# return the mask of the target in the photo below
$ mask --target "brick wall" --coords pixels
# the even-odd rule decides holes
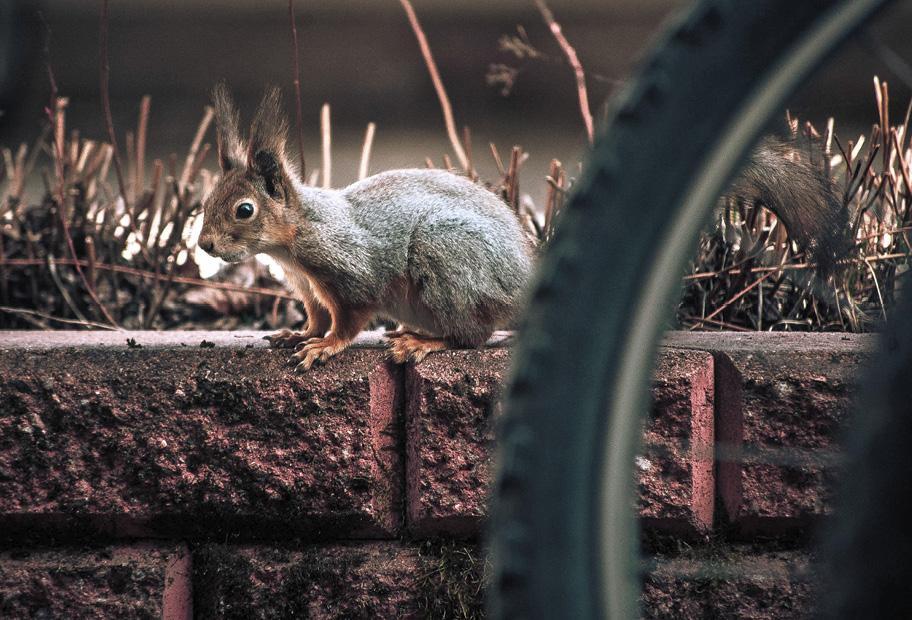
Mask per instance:
[[[0,341],[0,617],[425,617],[459,617],[479,612],[484,559],[479,549],[500,391],[509,366],[508,348],[436,353],[415,368],[389,365],[377,340],[365,335],[358,347],[305,375],[293,375],[283,363],[287,355],[267,348],[257,332],[84,333],[5,332]],[[645,554],[644,615],[674,618],[737,615],[780,618],[810,613],[814,571],[807,530],[828,514],[840,432],[844,427],[858,370],[872,346],[869,338],[839,334],[795,335],[670,334],[659,356],[642,452],[636,463]]]

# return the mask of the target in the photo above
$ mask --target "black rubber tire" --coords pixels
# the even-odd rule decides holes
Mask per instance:
[[[657,340],[679,285],[682,268],[713,205],[770,116],[813,68],[887,0],[731,0],[700,2],[667,33],[644,68],[616,102],[612,120],[600,137],[559,225],[558,234],[542,261],[516,349],[500,438],[490,537],[493,569],[489,595],[492,618],[636,618],[638,539],[633,513],[633,464]]]
[[[858,412],[846,442],[847,459],[833,521],[824,538],[824,597],[821,617],[845,619],[866,618],[912,618],[912,598],[909,587],[912,576],[912,538],[909,534],[909,525],[912,520],[912,496],[908,484],[912,477],[912,397],[912,291],[906,290],[891,315],[884,333],[876,362],[872,364]]]

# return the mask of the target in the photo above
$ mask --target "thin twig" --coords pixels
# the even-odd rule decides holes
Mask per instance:
[[[143,322],[144,329],[151,327],[160,310],[162,304],[169,293],[175,277],[176,258],[169,264],[164,284],[153,299],[153,302]]]
[[[202,147],[197,155],[193,164],[190,170],[190,175],[187,182],[191,184],[195,182],[201,170],[206,157],[211,149],[211,145],[209,143],[205,143]],[[185,187],[185,192],[187,191]]]
[[[368,176],[370,159],[373,141],[376,127],[376,123],[370,122],[367,126],[360,159],[358,179],[362,180]]]
[[[705,325],[711,325],[723,328],[728,330],[748,333],[752,333],[754,330],[730,323],[713,319],[702,318],[694,316],[686,316],[681,318],[685,321],[689,321],[691,329]]]
[[[115,329],[119,329],[119,325],[102,302],[95,291],[94,287],[90,285],[82,269],[82,264],[77,258],[75,248],[64,213],[65,208],[61,205],[59,212],[65,239],[77,272],[91,299],[103,316]]]
[[[67,99],[58,97],[51,121],[55,126],[54,137],[54,145],[56,164],[56,176],[55,199],[62,232],[73,261],[77,261],[77,255],[70,231],[66,213],[67,209],[65,186],[65,172],[63,163],[64,151],[64,146],[62,142],[64,119],[63,115]],[[118,325],[99,298],[94,289],[89,283],[80,265],[76,264],[76,270],[80,279],[93,302],[107,321],[117,329]],[[53,268],[49,268],[56,283],[60,286]],[[71,306],[75,313],[82,318],[75,307]],[[62,288],[60,292],[66,296]]]
[[[16,308],[4,306],[0,306],[0,311],[15,314],[37,317],[65,324],[79,325],[84,327],[102,329],[107,330],[116,331],[118,330],[110,325],[85,320],[76,320],[57,317],[42,312],[21,308]]]
[[[553,235],[553,219],[558,210],[558,202],[562,197],[559,192],[563,189],[558,186],[561,170],[561,162],[556,159],[552,159],[550,164],[549,177],[551,181],[548,185],[546,197],[544,216],[544,240],[550,239]]]
[[[48,257],[45,262],[48,266],[48,270],[52,280],[60,293],[63,300],[77,318],[82,321],[87,321],[86,317],[80,311],[64,286],[57,273],[55,264],[52,258]]]
[[[296,300],[295,296],[285,291],[258,287],[247,287],[234,284],[181,276],[174,276],[172,279],[174,283],[186,284],[201,287],[273,297]],[[29,267],[37,265],[45,265],[49,263],[62,266],[87,266],[88,261],[81,259],[36,259],[25,258],[23,259],[6,259],[1,262],[10,267]],[[115,265],[104,263],[95,263],[96,270],[130,275],[146,279],[166,280],[168,276],[151,271],[120,265]]]
[[[773,275],[774,272],[769,272],[759,278],[736,294],[703,319],[704,321],[709,320],[714,318],[735,302],[759,285],[768,278]],[[692,331],[696,326],[691,327]]]
[[[135,152],[136,154],[134,134],[130,129],[125,132],[125,170],[128,193],[128,205],[134,204],[136,199],[135,176]]]
[[[463,169],[468,169],[468,159],[459,139],[458,133],[454,119],[451,104],[441,79],[425,34],[414,10],[410,0],[400,0],[419,44],[420,49],[434,86],[442,109],[447,133],[453,149]]]
[[[475,169],[473,161],[472,151],[471,132],[467,124],[463,129],[463,142],[467,160],[467,166],[465,169],[466,174],[474,181],[477,181],[478,177],[477,171]]]
[[[511,152],[511,157],[505,181],[507,196],[507,202],[512,207],[515,212],[519,213],[519,169],[521,161],[522,149],[518,146],[514,146]]]
[[[144,95],[141,101],[139,117],[136,136],[136,159],[135,182],[135,195],[140,196],[144,188],[145,160],[147,131],[150,107],[150,95]]]
[[[886,310],[883,298],[881,292],[877,277],[872,265],[867,259],[864,262],[868,269],[872,277],[875,287],[878,299],[879,300],[883,318],[886,323],[887,317]]]
[[[189,150],[187,154],[180,178],[179,185],[180,190],[183,192],[187,185],[192,182],[193,170],[197,160],[197,155],[200,149],[206,133],[214,117],[214,108],[207,105],[204,109],[204,115],[198,126]]]
[[[555,19],[551,11],[543,0],[533,0],[547,25],[566,56],[574,72],[577,87],[580,109],[590,146],[594,143],[594,134],[593,119],[589,102],[586,84],[585,73],[574,48],[563,33],[560,25]]]
[[[807,262],[765,267],[753,267],[747,273],[773,273],[782,271],[811,270],[819,267],[818,263]],[[837,264],[861,263],[867,261],[878,262],[908,258],[912,258],[912,253],[901,252],[879,255],[872,255],[860,258],[844,259],[837,261]],[[733,275],[743,273],[738,267],[747,261],[740,261],[725,269],[709,272],[701,272],[684,276],[683,280],[687,281],[708,279],[728,273]]]
[[[322,175],[323,181],[322,186],[327,189],[331,188],[332,167],[331,140],[331,130],[330,107],[329,103],[324,103],[321,109],[322,163]]]
[[[293,84],[296,102],[296,119],[298,135],[298,144],[300,163],[300,168],[299,175],[302,180],[306,177],[306,170],[304,150],[304,137],[303,122],[302,101],[300,79],[300,55],[294,8],[294,0],[289,0],[288,4],[290,28],[291,32],[294,74],[293,75]]]
[[[94,239],[90,236],[86,236],[84,241],[86,250],[87,262],[86,270],[87,272],[87,280],[92,289],[95,291],[97,279],[95,271],[95,267],[97,262],[97,258]]]
[[[490,150],[496,166],[501,177],[503,177],[507,174],[501,157],[495,143],[489,143]]]

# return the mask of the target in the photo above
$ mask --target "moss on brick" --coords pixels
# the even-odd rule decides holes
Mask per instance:
[[[485,617],[484,590],[489,574],[487,558],[479,545],[443,540],[432,540],[421,543],[420,552],[423,573],[419,577],[417,587],[419,593],[418,606],[421,617],[436,618],[452,618],[462,620],[473,620]]]

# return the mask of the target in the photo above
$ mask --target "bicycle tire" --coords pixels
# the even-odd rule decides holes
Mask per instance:
[[[909,595],[909,581],[912,574],[908,559],[912,553],[912,540],[907,533],[912,516],[912,497],[905,482],[912,479],[912,460],[909,456],[909,447],[912,442],[912,401],[909,387],[912,383],[912,295],[905,291],[891,314],[882,337],[880,350],[866,377],[860,406],[850,434],[845,441],[846,459],[833,518],[823,536],[823,585],[826,591],[821,618],[912,618],[912,599]]]
[[[668,30],[641,71],[614,102],[610,121],[600,136],[564,213],[551,246],[543,256],[516,345],[499,438],[490,535],[492,576],[488,592],[490,616],[497,618],[628,618],[637,615],[637,538],[633,510],[633,465],[642,415],[647,409],[648,379],[663,321],[669,316],[684,264],[712,207],[767,121],[802,80],[847,36],[890,0],[755,0],[748,2],[700,1]]]

